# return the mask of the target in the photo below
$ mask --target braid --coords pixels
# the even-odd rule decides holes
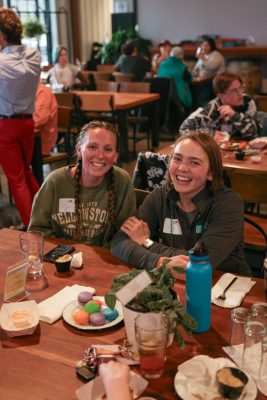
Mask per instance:
[[[109,217],[111,225],[114,224],[115,220],[115,211],[116,201],[115,184],[114,169],[113,167],[107,172],[106,177],[107,175],[107,180],[108,200],[108,209]]]
[[[75,176],[75,208],[76,222],[76,226],[74,238],[76,241],[78,237],[80,232],[80,214],[79,210],[80,206],[80,182],[82,174],[82,161],[83,160],[79,159],[77,165]]]

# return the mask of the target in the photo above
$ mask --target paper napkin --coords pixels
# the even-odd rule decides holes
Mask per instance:
[[[97,375],[97,377],[81,387],[76,391],[76,395],[79,400],[99,400],[103,399],[103,395],[105,394],[104,388],[101,377]],[[140,396],[147,386],[149,382],[139,375],[132,371],[130,371],[130,380],[129,385],[133,393],[133,398],[135,399]]]
[[[212,289],[212,303],[225,308],[231,308],[238,307],[242,301],[245,296],[256,283],[250,278],[242,277],[238,276],[238,278],[226,293],[226,300],[224,301],[216,300],[216,296],[217,297],[224,292],[223,291],[235,276],[235,275],[229,273],[225,273],[219,280],[216,284]]]
[[[243,343],[239,345],[229,346],[223,347],[223,349],[234,361],[242,370],[242,363],[243,347]],[[259,378],[249,371],[250,374],[254,380],[259,390],[266,396],[267,396],[267,376],[262,376],[264,377]]]
[[[88,291],[95,295],[95,289],[91,287],[85,286],[81,286],[76,284],[72,286],[67,286],[60,291],[54,295],[43,301],[38,304],[40,319],[45,322],[51,324],[58,320],[62,316],[63,310],[67,304],[75,300],[80,292],[84,291]]]

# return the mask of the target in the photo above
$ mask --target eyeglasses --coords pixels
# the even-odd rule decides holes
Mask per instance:
[[[246,86],[245,85],[241,85],[240,87],[232,89],[227,92],[224,93],[227,94],[231,94],[236,95],[240,93],[244,93],[246,88]]]

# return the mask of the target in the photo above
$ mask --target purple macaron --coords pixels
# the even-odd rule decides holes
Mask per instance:
[[[81,292],[78,296],[78,301],[81,306],[83,306],[89,301],[93,299],[93,297],[92,293],[87,291],[85,291]]]

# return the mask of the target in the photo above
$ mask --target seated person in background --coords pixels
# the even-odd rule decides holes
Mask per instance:
[[[194,76],[199,78],[206,79],[212,77],[217,74],[225,71],[225,61],[223,55],[217,50],[216,45],[214,39],[207,37],[202,43],[198,49],[196,53],[197,61],[193,71]]]
[[[148,71],[150,71],[150,62],[137,52],[136,42],[133,40],[128,40],[122,47],[122,51],[123,53],[118,60],[114,67],[114,71],[121,72],[125,74],[134,74],[135,78],[135,81],[142,81]]]
[[[180,133],[184,133],[189,130],[196,131],[203,130],[207,130],[217,143],[221,143],[225,138],[223,132],[227,132],[231,137],[244,140],[249,140],[254,138],[257,134],[256,111],[257,111],[255,102],[248,95],[244,94],[244,89],[241,78],[237,75],[229,73],[221,73],[213,78],[213,89],[217,97],[209,102],[206,106],[199,108],[190,115],[182,124],[180,128]]]
[[[223,169],[220,149],[213,139],[203,133],[192,132],[182,136],[177,139],[169,165],[166,185],[156,189],[147,196],[135,215],[125,221],[111,243],[111,250],[112,254],[135,267],[139,268],[150,269],[161,266],[163,259],[170,258],[170,262],[166,265],[171,268],[175,266],[185,267],[188,261],[187,253],[197,242],[205,244],[209,252],[211,265],[219,270],[248,275],[252,274],[246,262],[243,250],[243,223],[244,203],[240,196],[235,192],[223,185],[222,180]]]
[[[67,48],[63,46],[58,46],[55,53],[55,58],[54,60],[55,64],[53,68],[51,68],[48,72],[47,78],[53,88],[57,88],[62,86],[66,89],[70,88],[75,82],[76,78],[80,79],[81,81],[85,81],[84,77],[80,71],[80,68],[68,62],[68,55]]]
[[[102,363],[99,368],[99,373],[102,380],[105,391],[106,397],[107,400],[129,400],[134,399],[130,391],[129,386],[130,374],[130,370],[129,366],[115,361],[111,361],[107,363]]]
[[[117,148],[117,130],[113,125],[106,122],[93,121],[83,127],[76,146],[77,164],[61,168],[51,172],[34,199],[29,229],[41,231],[47,236],[68,239],[101,246],[108,244],[120,226],[136,209],[135,196],[130,178],[127,172],[120,168],[112,165],[116,163],[118,157]]]
[[[187,116],[192,106],[192,97],[191,92],[189,87],[189,83],[192,79],[192,74],[188,70],[186,65],[183,61],[184,57],[184,50],[180,47],[174,47],[171,51],[170,56],[166,59],[160,63],[158,71],[158,77],[168,77],[174,79],[179,99],[182,103],[187,111]]]
[[[40,129],[41,133],[42,149],[42,156],[48,155],[56,143],[57,137],[57,121],[58,105],[55,97],[50,88],[45,86],[44,84],[39,83],[37,89],[35,101],[35,111],[33,115],[34,124],[36,129]]]
[[[152,67],[151,67],[153,75],[157,75],[158,73],[158,69],[161,62],[167,59],[170,55],[171,49],[172,49],[172,45],[170,41],[169,40],[165,40],[161,42],[160,42],[158,46],[159,48],[159,52],[155,53],[153,57],[152,58],[152,64],[151,62]]]

